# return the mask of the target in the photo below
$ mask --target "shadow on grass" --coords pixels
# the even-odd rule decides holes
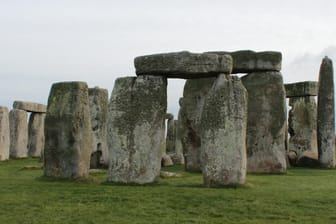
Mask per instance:
[[[93,183],[97,182],[97,179],[91,176],[90,176],[86,178],[75,178],[73,179],[69,178],[55,177],[42,176],[35,178],[35,180],[43,182],[54,182],[71,183]]]

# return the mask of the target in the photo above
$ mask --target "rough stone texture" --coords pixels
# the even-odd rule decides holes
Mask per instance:
[[[9,118],[9,111],[7,107],[1,106],[0,107],[0,161],[7,160],[9,159],[10,143],[10,137]]]
[[[296,97],[315,96],[317,96],[318,90],[318,82],[310,81],[306,81],[304,82],[300,82],[287,84],[283,85],[285,86],[286,96],[287,98]]]
[[[315,168],[320,166],[320,164],[318,158],[318,153],[316,152],[310,151],[306,151],[302,153],[297,160],[296,166],[302,167]]]
[[[232,74],[239,73],[248,73],[264,71],[281,71],[282,56],[281,52],[271,51],[260,52],[256,52],[249,50],[240,50],[242,51],[228,52],[223,51],[221,52],[207,52],[212,53],[220,55],[231,55],[232,59],[233,59]]]
[[[247,94],[246,90],[238,77],[232,77],[228,75],[220,75],[209,92],[206,98],[201,119],[201,156],[203,177],[205,186],[212,187],[224,185],[231,185],[244,184],[246,177],[246,140],[247,110]]]
[[[61,82],[53,84],[49,95],[48,102],[47,112],[45,120],[45,137],[44,160],[44,175],[47,176],[76,179],[74,178],[86,178],[89,172],[90,158],[92,143],[92,138],[88,91],[88,85],[84,82]]]
[[[185,170],[192,172],[201,172],[201,163],[200,159],[201,141],[200,130],[201,118],[202,110],[203,112],[204,101],[216,78],[209,78],[205,79],[199,79],[187,80],[184,87],[183,97],[180,101],[180,117],[181,125],[180,129],[181,133],[181,138],[185,163]]]
[[[174,164],[177,165],[179,165],[184,164],[184,160],[182,144],[181,139],[181,127],[180,123],[182,123],[178,120],[176,120],[174,121],[175,131],[175,152],[171,154],[169,154],[172,159]]]
[[[152,182],[160,175],[161,161],[161,152],[165,137],[165,118],[167,107],[167,81],[165,77],[147,76],[140,76],[136,78],[132,77],[118,78],[115,82],[109,105],[108,122],[108,145],[110,153],[109,176],[109,181],[115,182],[143,184]]]
[[[173,166],[174,164],[171,157],[167,154],[163,154],[162,156],[161,163],[162,167]]]
[[[31,113],[28,124],[28,156],[33,157],[41,157],[41,156],[43,152],[45,140],[44,131],[45,117],[45,113]]]
[[[17,109],[14,109],[9,112],[10,130],[10,158],[16,159],[17,158],[24,158],[28,156],[28,151],[27,147],[28,141],[28,125],[27,120],[28,116],[26,111]]]
[[[90,162],[90,168],[95,168],[108,167],[109,159],[109,153],[107,143],[107,124],[108,102],[108,90],[96,87],[97,88],[89,88],[89,100],[91,120],[91,125],[93,137],[92,144],[92,159]]]
[[[318,148],[320,165],[325,168],[331,168],[335,167],[335,121],[334,94],[334,89],[333,66],[332,61],[327,57],[325,57],[322,62],[320,69],[319,76],[319,86],[318,99],[317,122],[317,130]]]
[[[317,156],[317,135],[316,131],[317,107],[314,96],[307,96],[305,97],[296,97],[290,98],[289,103],[290,108],[288,119],[288,131],[290,135],[289,143],[288,148],[289,151],[295,151],[299,158],[303,152],[308,151],[313,151]]]
[[[231,56],[223,54],[220,55],[208,53],[203,53],[199,54],[195,53],[191,53],[186,51],[169,53],[149,55],[144,56],[136,57],[134,61],[135,66],[137,75],[157,75],[161,76],[163,75],[169,78],[180,78],[184,79],[199,78],[213,77],[218,75],[219,73],[230,74],[232,69],[232,60]]]
[[[259,73],[252,73],[242,77],[242,81],[248,93],[248,113],[247,136],[247,172],[254,173],[282,173],[286,172],[285,140],[286,126],[286,106],[285,91],[282,77],[280,72],[261,72]]]
[[[175,153],[175,125],[173,117],[172,119],[168,119],[167,124],[167,128],[166,145],[166,153],[168,154]]]
[[[46,105],[37,103],[30,102],[18,101],[14,101],[13,105],[13,109],[17,109],[24,110],[28,112],[45,113],[46,113]]]

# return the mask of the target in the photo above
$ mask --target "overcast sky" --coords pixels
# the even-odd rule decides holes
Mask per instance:
[[[133,61],[134,57],[141,55],[186,50],[193,52],[216,51],[230,51],[248,49],[257,51],[268,50],[282,51],[283,57],[283,76],[285,82],[317,80],[319,68],[322,58],[327,54],[336,64],[336,0],[284,0],[280,1],[260,0],[248,1],[244,0],[227,1],[176,0],[162,1],[158,0],[138,1],[124,0],[120,1],[108,0],[0,0],[0,104],[11,108],[13,100],[22,100],[38,102],[46,104],[50,88],[52,83],[62,81],[86,81],[90,87],[98,86],[112,91],[114,80],[118,77],[135,75]],[[184,80],[169,80],[168,88],[169,104],[168,111],[177,113],[177,102],[182,93]]]

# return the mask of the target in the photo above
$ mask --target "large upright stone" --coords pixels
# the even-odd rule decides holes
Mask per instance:
[[[168,53],[140,56],[135,58],[134,63],[136,70],[136,75],[156,75],[160,76],[164,75],[168,78],[180,78],[184,79],[199,78],[216,77],[219,73],[230,74],[232,69],[232,60],[231,56],[224,54],[219,55],[215,54],[207,53],[203,53],[199,54],[195,53],[191,53],[187,51],[183,51],[181,52]]]
[[[45,140],[44,131],[45,117],[45,113],[31,113],[28,124],[28,155],[31,157],[41,157],[41,156],[43,152]]]
[[[315,156],[316,160],[318,156],[317,147],[316,119],[317,117],[317,107],[314,96],[307,96],[305,97],[293,97],[289,99],[289,106],[292,106],[289,112],[288,123],[288,129],[290,136],[288,150],[295,152],[298,158],[306,151],[310,151],[310,156]]]
[[[44,175],[48,176],[66,178],[86,178],[88,175],[92,142],[92,138],[88,91],[88,85],[84,82],[61,82],[53,84],[50,93],[48,100],[47,114],[45,120],[45,137],[44,160]]]
[[[108,145],[110,153],[109,176],[108,180],[114,182],[144,184],[152,182],[160,175],[162,148],[165,138],[165,118],[167,107],[167,82],[166,78],[157,76],[138,76],[137,78],[133,77],[118,78],[115,82],[109,105],[108,124]]]
[[[109,155],[107,143],[107,124],[108,102],[108,90],[96,87],[97,88],[89,88],[89,100],[91,120],[91,125],[93,137],[93,143],[91,155],[90,167],[92,168],[107,167],[109,162]]]
[[[174,164],[176,165],[180,165],[185,163],[184,160],[182,144],[181,139],[181,127],[179,119],[174,121],[175,133],[175,151],[174,153],[170,155],[172,159]]]
[[[334,96],[334,89],[333,66],[332,61],[327,57],[325,57],[322,62],[320,69],[319,76],[318,106],[317,115],[317,130],[318,148],[320,165],[325,168],[333,168],[335,165],[335,119]]]
[[[46,113],[46,105],[37,103],[30,102],[18,101],[14,101],[13,105],[13,109],[19,109],[24,110],[28,112],[45,113]]]
[[[221,52],[207,52],[212,53],[220,55],[229,55],[233,58],[232,74],[239,73],[250,73],[254,72],[273,71],[281,71],[282,56],[281,52],[272,51],[256,52],[249,50],[240,50],[242,51],[228,52],[223,51]]]
[[[16,109],[12,109],[9,114],[10,128],[10,158],[16,159],[17,158],[24,158],[28,156],[28,151],[27,147],[28,141],[28,129],[27,116],[27,112],[23,110]]]
[[[167,154],[171,154],[175,152],[175,128],[174,117],[173,115],[169,117],[168,118],[167,123],[167,127],[166,144],[166,152]]]
[[[254,173],[282,173],[286,172],[285,144],[286,122],[286,111],[285,90],[281,73],[277,72],[259,72],[257,73],[252,73],[242,77],[242,81],[248,93],[248,112],[247,135],[247,172]]]
[[[201,116],[204,104],[205,99],[213,84],[216,78],[209,78],[205,79],[199,79],[187,80],[184,87],[183,97],[180,101],[180,115],[181,127],[180,131],[184,157],[185,161],[185,170],[193,172],[201,172],[201,163],[200,159],[201,143],[201,131],[200,133]]]
[[[0,161],[9,159],[10,143],[10,138],[9,119],[9,111],[7,107],[1,106],[0,107]]]
[[[209,92],[204,105],[201,121],[201,154],[203,179],[206,186],[211,187],[225,185],[231,185],[244,184],[246,177],[246,136],[247,114],[247,94],[246,90],[238,77],[232,77],[228,75],[220,75]]]

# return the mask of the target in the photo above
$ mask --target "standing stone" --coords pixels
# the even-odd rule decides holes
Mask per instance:
[[[40,157],[43,153],[44,145],[45,141],[44,130],[45,117],[45,113],[31,113],[28,124],[28,156],[33,157]]]
[[[12,109],[9,114],[10,128],[10,158],[16,159],[17,158],[26,158],[28,155],[28,151],[27,147],[28,141],[28,129],[27,116],[27,112],[23,110],[16,109]]]
[[[228,75],[220,75],[209,92],[206,98],[203,110],[201,124],[201,139],[202,143],[201,147],[202,169],[203,177],[205,186],[210,187],[225,185],[231,185],[244,184],[246,177],[246,140],[247,110],[247,94],[246,90],[238,77],[231,77]]]
[[[314,96],[307,96],[305,97],[293,97],[289,99],[289,104],[291,108],[289,112],[288,125],[288,129],[290,136],[288,150],[296,152],[297,157],[300,157],[303,152],[307,151],[311,151],[310,155],[312,156],[315,155],[316,160],[318,156],[317,149],[317,140],[316,125],[317,111],[317,107]]]
[[[9,118],[9,111],[7,107],[1,106],[0,107],[0,161],[7,160],[9,159],[10,143],[10,137]]]
[[[181,139],[181,127],[179,119],[174,121],[175,133],[175,150],[174,154],[170,155],[175,165],[179,165],[184,164],[184,160],[182,144]]]
[[[88,85],[84,82],[61,82],[53,84],[50,93],[48,100],[47,112],[45,120],[45,138],[44,161],[44,175],[48,176],[66,178],[84,178],[88,176],[92,143],[92,138],[88,91]]]
[[[89,100],[91,120],[91,125],[93,137],[93,143],[91,155],[90,166],[92,168],[108,167],[109,159],[109,155],[106,136],[107,136],[107,124],[108,102],[108,89],[102,89],[97,87],[95,88],[89,88]]]
[[[200,159],[201,143],[200,127],[201,121],[201,116],[204,104],[205,99],[214,82],[217,78],[208,78],[206,79],[199,79],[187,80],[184,87],[183,97],[180,101],[181,108],[180,109],[181,133],[181,138],[183,150],[185,161],[185,170],[192,172],[201,172],[201,163]]]
[[[286,124],[286,111],[285,90],[281,73],[277,72],[259,72],[257,73],[252,73],[242,77],[242,81],[248,93],[248,112],[247,135],[247,172],[254,173],[282,173],[286,172],[285,142]]]
[[[320,69],[319,76],[318,106],[317,117],[317,130],[318,148],[320,165],[325,168],[333,168],[335,165],[335,126],[334,128],[335,122],[334,95],[334,89],[333,68],[332,61],[327,57],[325,57],[322,62]]]
[[[175,153],[175,129],[174,116],[172,114],[168,114],[172,116],[166,116],[168,120],[167,121],[167,128],[166,145],[166,152],[167,154],[171,154]]]
[[[167,82],[166,78],[158,76],[138,76],[137,78],[133,77],[118,78],[115,82],[109,105],[108,122],[108,145],[110,154],[109,175],[109,181],[114,182],[143,184],[153,182],[160,174],[162,152],[161,151],[165,137],[165,118],[167,107]]]

